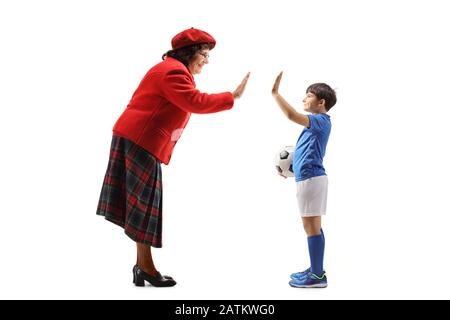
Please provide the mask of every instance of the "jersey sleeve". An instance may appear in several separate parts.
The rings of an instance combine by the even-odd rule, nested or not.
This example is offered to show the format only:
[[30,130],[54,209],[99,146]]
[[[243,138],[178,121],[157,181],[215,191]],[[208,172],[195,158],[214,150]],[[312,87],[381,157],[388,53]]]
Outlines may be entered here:
[[329,122],[325,115],[321,114],[316,114],[312,115],[308,115],[310,123],[310,129],[317,132],[323,131],[324,129],[328,129],[329,125]]

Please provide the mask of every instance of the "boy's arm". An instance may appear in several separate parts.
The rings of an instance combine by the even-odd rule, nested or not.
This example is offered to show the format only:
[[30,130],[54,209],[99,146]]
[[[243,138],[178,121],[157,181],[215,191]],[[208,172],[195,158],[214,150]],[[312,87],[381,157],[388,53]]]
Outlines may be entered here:
[[278,92],[278,90],[282,75],[283,72],[281,72],[276,79],[272,90],[272,94],[280,108],[287,117],[290,120],[303,126],[307,127],[311,126],[310,125],[309,117],[296,111]]
[[301,125],[306,127],[310,127],[310,124],[309,117],[296,111],[281,95],[277,93],[274,97],[277,103],[283,112],[287,117],[290,120]]

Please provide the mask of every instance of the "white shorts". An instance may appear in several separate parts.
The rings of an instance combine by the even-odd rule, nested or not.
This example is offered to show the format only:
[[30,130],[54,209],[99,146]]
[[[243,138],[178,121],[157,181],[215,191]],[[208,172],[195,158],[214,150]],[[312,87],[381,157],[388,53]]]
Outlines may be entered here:
[[321,176],[313,177],[312,178],[297,182],[297,197],[299,209],[300,213],[302,217],[320,216],[326,214],[327,199],[328,183],[328,177],[325,175]]

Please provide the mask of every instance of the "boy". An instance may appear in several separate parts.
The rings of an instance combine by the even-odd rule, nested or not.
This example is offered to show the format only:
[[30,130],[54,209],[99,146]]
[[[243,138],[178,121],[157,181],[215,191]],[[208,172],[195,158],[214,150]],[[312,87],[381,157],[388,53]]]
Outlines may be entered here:
[[334,90],[325,83],[317,83],[310,85],[306,91],[306,95],[303,100],[304,110],[311,113],[311,115],[305,115],[298,112],[277,92],[283,73],[281,72],[276,79],[272,90],[272,94],[281,109],[288,119],[305,127],[297,141],[293,161],[293,168],[297,185],[297,198],[304,229],[308,237],[308,244],[311,266],[306,270],[292,274],[289,284],[294,287],[306,288],[310,287],[323,288],[327,286],[327,280],[323,265],[325,240],[321,225],[321,216],[326,214],[328,180],[322,163],[331,128],[330,118],[326,113],[336,104],[336,95]]

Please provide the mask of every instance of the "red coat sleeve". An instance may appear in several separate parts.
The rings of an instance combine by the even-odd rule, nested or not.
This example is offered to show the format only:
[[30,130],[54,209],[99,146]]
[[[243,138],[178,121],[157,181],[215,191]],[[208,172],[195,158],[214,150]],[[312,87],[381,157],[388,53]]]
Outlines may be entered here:
[[165,74],[162,79],[161,88],[166,99],[179,108],[187,112],[200,114],[213,113],[231,109],[234,103],[234,96],[229,92],[214,94],[210,94],[202,93],[194,87],[195,85],[190,77],[184,70],[178,69],[174,69]]

